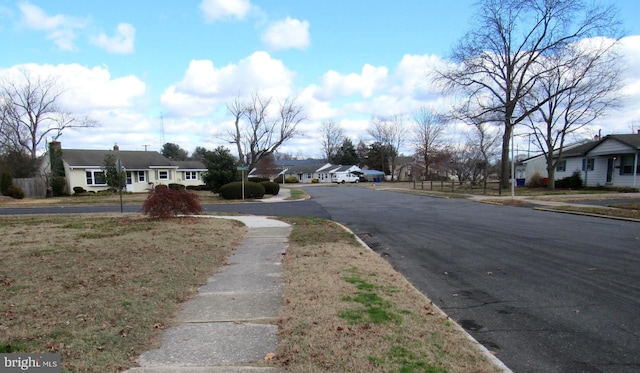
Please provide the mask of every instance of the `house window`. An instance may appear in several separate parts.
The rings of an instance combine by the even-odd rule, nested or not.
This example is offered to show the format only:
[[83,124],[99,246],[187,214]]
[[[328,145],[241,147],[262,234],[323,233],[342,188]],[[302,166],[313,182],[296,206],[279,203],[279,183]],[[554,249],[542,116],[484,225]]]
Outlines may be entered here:
[[566,160],[561,160],[563,161],[558,162],[556,167],[556,171],[559,172],[565,172],[566,170]]
[[311,179],[312,178],[312,174],[308,173],[307,176],[308,179]]
[[582,162],[582,171],[594,171],[595,158],[589,158],[587,159],[583,159]]
[[169,180],[169,171],[163,170],[159,171],[158,172],[158,180]]
[[146,180],[146,175],[145,171],[139,171],[137,172],[138,178],[138,182],[145,182]]
[[126,173],[126,184],[133,184],[132,177],[132,172],[128,171]]
[[106,181],[104,172],[102,171],[86,171],[86,181],[87,185],[106,185]]
[[197,172],[195,171],[186,171],[185,170],[184,175],[185,180],[197,180]]
[[[620,175],[629,175],[633,174],[634,169],[633,165],[635,160],[635,156],[622,156],[621,159]],[[640,165],[636,165],[636,173],[640,174]]]

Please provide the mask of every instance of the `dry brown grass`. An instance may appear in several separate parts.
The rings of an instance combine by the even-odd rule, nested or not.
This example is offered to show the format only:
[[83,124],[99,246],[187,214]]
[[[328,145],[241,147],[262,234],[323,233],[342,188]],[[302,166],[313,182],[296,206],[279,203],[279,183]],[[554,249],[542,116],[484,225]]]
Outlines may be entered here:
[[497,370],[470,340],[426,298],[414,288],[383,259],[373,252],[359,245],[353,236],[336,224],[316,219],[290,219],[294,227],[284,264],[285,305],[280,322],[280,349],[277,360],[289,372],[492,372]]
[[0,216],[0,234],[2,241],[0,248],[0,352],[61,352],[64,372],[116,372],[135,365],[135,359],[142,352],[159,346],[158,338],[165,327],[171,324],[181,302],[191,297],[197,288],[224,262],[244,230],[240,223],[228,220],[188,218],[154,222],[138,215],[122,215],[104,216],[84,215],[66,215]]
[[640,210],[638,204],[630,204],[626,205],[622,205],[613,207],[601,207],[579,206],[569,206],[569,205],[554,207],[545,207],[549,210],[553,210],[595,215],[602,216],[618,217],[619,218],[640,219]]

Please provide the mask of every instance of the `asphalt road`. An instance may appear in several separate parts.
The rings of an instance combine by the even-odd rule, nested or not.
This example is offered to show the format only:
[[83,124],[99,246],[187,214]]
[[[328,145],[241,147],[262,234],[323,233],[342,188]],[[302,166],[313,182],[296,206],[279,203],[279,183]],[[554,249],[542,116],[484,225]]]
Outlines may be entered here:
[[[315,216],[334,220],[347,226],[384,257],[419,289],[515,372],[636,372],[640,370],[640,223],[538,211],[528,208],[495,206],[462,199],[443,199],[367,189],[359,186],[305,187],[313,199],[309,201],[212,205],[203,206],[206,211],[239,212],[258,215],[293,216]],[[119,206],[104,207],[65,207],[0,209],[0,214],[109,212],[119,212]],[[140,211],[140,206],[125,206],[125,211]]]
[[384,257],[419,289],[515,372],[640,372],[640,223],[538,211],[529,208],[496,206],[462,199],[443,199],[373,190],[357,187],[342,186],[330,188],[304,188],[336,221],[347,226]]

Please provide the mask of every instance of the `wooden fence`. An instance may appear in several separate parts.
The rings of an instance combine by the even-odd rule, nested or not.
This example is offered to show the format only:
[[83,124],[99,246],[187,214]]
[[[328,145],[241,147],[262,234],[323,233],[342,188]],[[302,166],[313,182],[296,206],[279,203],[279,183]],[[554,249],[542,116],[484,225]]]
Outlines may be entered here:
[[47,194],[47,189],[45,179],[41,177],[36,177],[32,178],[19,178],[13,179],[13,185],[20,187],[24,192],[25,198],[46,198]]

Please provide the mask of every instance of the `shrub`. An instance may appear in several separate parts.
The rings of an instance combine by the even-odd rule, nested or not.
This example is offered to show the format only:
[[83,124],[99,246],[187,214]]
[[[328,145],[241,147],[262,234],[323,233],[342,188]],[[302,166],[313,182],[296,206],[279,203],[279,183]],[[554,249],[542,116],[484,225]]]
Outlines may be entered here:
[[[242,199],[242,182],[236,181],[224,185],[220,188],[219,193],[224,199]],[[261,184],[252,182],[244,182],[244,198],[262,198],[265,193],[265,188]]]
[[172,189],[164,185],[159,185],[151,190],[149,195],[143,204],[143,213],[153,218],[164,219],[174,217],[180,214],[187,215],[200,213],[202,209],[197,195],[182,189],[178,190]]
[[285,178],[285,183],[298,183],[299,181],[297,177],[293,176],[290,176]]
[[23,189],[17,186],[13,185],[12,185],[6,190],[4,195],[7,196],[11,197],[15,199],[23,199],[25,195]]
[[54,176],[51,180],[51,188],[53,196],[61,196],[65,194],[66,183],[66,179],[64,177],[58,176]]
[[193,186],[195,185],[190,185],[186,186],[186,190],[201,191],[206,191],[210,189],[205,185],[203,184],[204,185]]
[[13,180],[12,175],[8,172],[4,171],[0,173],[0,193],[2,193],[2,195],[8,196],[7,192],[9,188],[13,185]]
[[269,178],[261,177],[250,177],[249,176],[248,181],[253,182],[260,183],[264,181],[270,181],[270,179]]
[[580,189],[583,187],[583,183],[580,171],[575,171],[571,176],[556,180],[555,183],[556,188],[567,189]]
[[574,171],[570,179],[570,187],[573,189],[581,189],[583,186],[583,181],[581,177],[581,172],[578,170]]
[[280,189],[280,185],[274,182],[268,181],[263,181],[258,184],[262,185],[265,189],[265,194],[276,195],[278,194]]
[[187,188],[184,185],[175,183],[170,183],[168,186],[169,189],[178,190],[184,190]]
[[76,186],[78,187],[73,187],[74,194],[82,194],[86,193],[86,190],[82,187]]
[[319,179],[315,178],[314,178],[310,181],[315,184],[315,183],[319,183]]
[[540,174],[536,172],[531,177],[527,183],[527,187],[532,188],[536,188],[543,187],[545,186],[544,179]]

